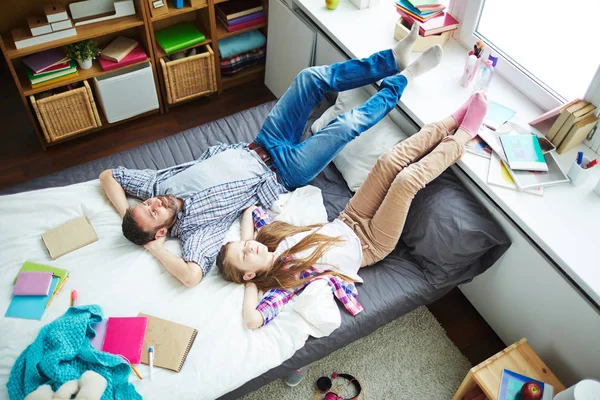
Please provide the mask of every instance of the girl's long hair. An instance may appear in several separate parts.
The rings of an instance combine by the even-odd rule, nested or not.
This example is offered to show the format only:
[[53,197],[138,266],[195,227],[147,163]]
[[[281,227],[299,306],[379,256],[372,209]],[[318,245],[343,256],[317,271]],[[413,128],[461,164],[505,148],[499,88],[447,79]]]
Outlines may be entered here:
[[[270,252],[274,252],[281,241],[293,235],[315,229],[315,231],[306,236],[293,246],[283,252],[275,259],[272,267],[266,271],[259,271],[251,281],[255,283],[259,290],[264,291],[276,288],[290,289],[299,286],[312,280],[314,276],[303,279],[299,279],[300,274],[314,265],[330,248],[343,242],[343,239],[318,233],[317,229],[323,225],[296,226],[280,221],[275,221],[264,227],[258,232],[256,240],[266,246]],[[222,276],[227,280],[240,284],[245,282],[243,278],[244,273],[231,264],[226,257],[230,242],[221,247],[216,263]],[[328,270],[322,272],[318,275],[334,275],[349,281],[353,281],[339,272]],[[312,248],[314,250],[305,257],[296,259],[295,255]]]

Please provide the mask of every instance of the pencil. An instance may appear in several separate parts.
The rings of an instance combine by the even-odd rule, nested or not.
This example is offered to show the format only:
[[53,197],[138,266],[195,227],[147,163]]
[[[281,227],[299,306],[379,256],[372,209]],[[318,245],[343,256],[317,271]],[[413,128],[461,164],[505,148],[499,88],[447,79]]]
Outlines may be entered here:
[[50,306],[54,299],[60,291],[65,284],[69,278],[68,274],[58,288],[54,293],[47,304],[46,308]]
[[140,374],[134,366],[134,365],[130,363],[131,364],[129,364],[131,368],[141,381],[142,380],[143,380],[142,376]]

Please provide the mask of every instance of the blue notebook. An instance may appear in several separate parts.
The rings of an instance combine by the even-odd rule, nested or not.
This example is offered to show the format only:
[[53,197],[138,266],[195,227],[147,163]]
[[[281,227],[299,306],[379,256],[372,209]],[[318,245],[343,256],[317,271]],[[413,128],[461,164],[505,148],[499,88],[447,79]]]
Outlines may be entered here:
[[509,167],[513,170],[539,171],[548,172],[548,167],[536,135],[501,135],[499,139],[503,148]]
[[41,320],[47,305],[58,283],[59,279],[58,277],[53,277],[48,295],[44,296],[14,296],[6,312],[5,317]]

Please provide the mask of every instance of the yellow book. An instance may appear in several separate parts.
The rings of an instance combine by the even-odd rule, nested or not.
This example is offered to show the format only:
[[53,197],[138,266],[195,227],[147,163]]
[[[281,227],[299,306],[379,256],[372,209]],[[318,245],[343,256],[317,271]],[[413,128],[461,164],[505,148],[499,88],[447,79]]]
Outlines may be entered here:
[[42,82],[38,84],[34,84],[30,86],[33,88],[33,89],[56,83],[70,79],[78,76],[78,71],[68,75],[65,75],[55,79]]
[[552,141],[554,143],[553,139],[571,114],[584,107],[588,104],[585,101],[581,100],[573,104],[569,105],[562,110],[558,118],[554,123],[548,132],[546,136],[548,140]]
[[586,106],[572,113],[567,119],[557,133],[552,141],[552,142],[557,148],[566,137],[569,132],[574,125],[588,115],[593,114],[596,107],[592,104],[587,103]]
[[592,112],[587,115],[582,119],[574,124],[561,144],[557,149],[557,152],[560,154],[566,152],[580,144],[584,141],[597,122],[599,118]]

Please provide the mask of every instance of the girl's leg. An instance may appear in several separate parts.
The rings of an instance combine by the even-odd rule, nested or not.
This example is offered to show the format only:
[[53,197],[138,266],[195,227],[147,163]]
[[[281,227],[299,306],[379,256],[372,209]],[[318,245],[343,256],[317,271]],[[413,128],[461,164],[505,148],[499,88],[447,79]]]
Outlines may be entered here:
[[268,115],[254,141],[259,145],[268,150],[274,145],[289,144],[296,144],[301,140],[303,129],[313,108],[323,99],[325,92],[340,92],[370,84],[399,72],[392,50],[385,50],[374,54],[362,60],[354,59],[328,66],[311,67],[303,70],[298,74],[291,85]]
[[339,116],[319,132],[301,143],[297,144],[276,146],[268,149],[281,182],[290,190],[307,184],[341,151],[346,144],[377,123],[395,107],[409,80],[435,67],[441,60],[442,51],[440,46],[434,46],[426,51],[419,59],[410,65],[400,74],[386,78],[382,81],[379,91],[361,106]]

